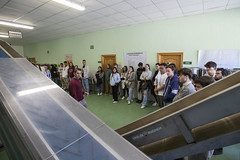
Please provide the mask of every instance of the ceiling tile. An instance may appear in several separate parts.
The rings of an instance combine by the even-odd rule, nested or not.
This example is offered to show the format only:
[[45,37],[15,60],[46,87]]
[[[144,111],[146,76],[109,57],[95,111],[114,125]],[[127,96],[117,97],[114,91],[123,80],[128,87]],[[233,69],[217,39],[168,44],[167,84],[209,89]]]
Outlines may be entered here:
[[164,17],[164,16],[165,15],[160,12],[157,12],[153,13],[145,14],[145,16],[149,17],[151,19],[161,18]]
[[82,3],[86,8],[87,9],[96,10],[106,7],[105,5],[95,0],[88,0]]
[[33,7],[24,5],[20,3],[11,1],[8,3],[6,3],[8,4],[4,6],[15,10],[19,12],[20,13],[27,13],[35,8]]
[[152,1],[150,0],[126,0],[126,2],[130,4],[135,8],[144,7],[144,6],[153,5]]
[[0,8],[4,6],[3,5],[7,4],[8,0],[1,0],[0,3]]
[[109,15],[116,14],[114,13],[118,12],[109,7],[105,7],[107,8],[103,8],[96,11],[96,12],[106,16]]
[[204,9],[204,13],[212,12],[216,11],[225,10],[226,7],[225,6],[223,7],[214,8]]
[[160,11],[159,8],[158,8],[154,5],[148,5],[150,6],[140,7],[142,8],[137,8],[137,10],[144,14],[151,13],[159,12]]
[[37,0],[11,0],[11,2],[15,2],[25,6],[33,7],[33,8],[41,6],[41,5],[44,3]]
[[116,10],[120,12],[127,11],[133,9],[133,7],[127,3],[125,2],[121,2],[123,3],[116,4],[112,6],[111,7]]
[[128,17],[140,16],[143,14],[136,9],[131,9],[133,10],[126,11],[121,13],[127,16]]
[[131,17],[132,20],[138,22],[146,22],[151,20],[145,16],[137,16],[135,17]]
[[8,17],[15,18],[16,19],[22,16],[24,14],[14,9],[8,7],[4,7],[0,9],[0,15],[3,17],[7,17],[5,19]]
[[197,4],[199,5],[191,5],[183,7],[181,7],[183,12],[185,13],[199,11],[203,10],[203,5],[201,4]]
[[217,8],[221,7],[226,6],[226,5],[228,1],[229,0],[214,0],[210,1],[204,2],[204,9]]
[[125,19],[128,18],[124,15],[120,13],[119,13],[109,16],[109,18],[117,20],[121,19]]
[[203,1],[201,0],[178,0],[179,3],[181,7],[188,6],[198,5],[203,4]]
[[37,10],[40,9],[45,12],[53,13],[54,14],[64,11],[65,9],[60,8],[53,5],[51,5],[47,3],[41,6],[42,7],[37,8]]
[[96,0],[102,3],[107,6],[108,6],[118,3],[122,2],[124,0]]
[[182,10],[179,8],[175,8],[177,9],[165,10],[163,11],[164,15],[167,15],[165,16],[170,17],[171,15],[171,17],[176,15],[176,16],[180,15],[178,16],[183,16]]
[[226,8],[227,9],[239,8],[240,6],[240,0],[230,0]]
[[156,6],[162,10],[165,10],[177,8],[179,7],[178,2],[175,0],[167,0],[169,1],[165,1],[157,3],[156,2]]

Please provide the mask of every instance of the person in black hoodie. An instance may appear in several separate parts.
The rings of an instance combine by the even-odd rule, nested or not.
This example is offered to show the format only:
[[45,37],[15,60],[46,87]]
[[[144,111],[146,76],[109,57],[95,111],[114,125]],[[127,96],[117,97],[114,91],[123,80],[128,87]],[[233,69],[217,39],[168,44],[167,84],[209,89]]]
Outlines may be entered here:
[[58,79],[57,68],[52,64],[50,67],[50,71],[52,80],[57,84],[58,84]]

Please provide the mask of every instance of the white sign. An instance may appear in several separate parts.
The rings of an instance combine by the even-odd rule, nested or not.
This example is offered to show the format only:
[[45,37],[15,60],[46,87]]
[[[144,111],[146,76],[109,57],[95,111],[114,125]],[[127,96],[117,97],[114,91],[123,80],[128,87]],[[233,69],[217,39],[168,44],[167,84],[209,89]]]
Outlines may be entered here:
[[143,67],[146,63],[146,53],[144,52],[133,52],[131,53],[125,53],[125,65],[129,67],[129,66],[133,66],[135,70],[136,69],[138,68],[138,63],[141,62],[143,63]]
[[201,68],[205,68],[204,66],[208,61],[212,61],[216,63],[217,64],[217,68],[224,68],[229,69],[238,68],[239,66],[239,50],[199,50],[198,55],[198,67]]

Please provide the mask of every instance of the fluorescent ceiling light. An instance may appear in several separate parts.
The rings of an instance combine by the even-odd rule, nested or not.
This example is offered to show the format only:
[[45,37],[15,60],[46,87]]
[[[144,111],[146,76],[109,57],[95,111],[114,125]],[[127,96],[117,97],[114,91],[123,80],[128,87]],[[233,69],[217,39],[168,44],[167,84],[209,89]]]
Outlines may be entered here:
[[0,19],[0,25],[12,26],[18,28],[31,29],[35,29],[33,28],[35,27],[26,25],[14,23],[5,21],[1,21]]
[[9,38],[9,36],[4,34],[0,34],[0,38]]
[[67,6],[81,11],[85,10],[85,7],[81,5],[74,3],[71,2],[66,0],[52,0],[54,1],[62,4]]

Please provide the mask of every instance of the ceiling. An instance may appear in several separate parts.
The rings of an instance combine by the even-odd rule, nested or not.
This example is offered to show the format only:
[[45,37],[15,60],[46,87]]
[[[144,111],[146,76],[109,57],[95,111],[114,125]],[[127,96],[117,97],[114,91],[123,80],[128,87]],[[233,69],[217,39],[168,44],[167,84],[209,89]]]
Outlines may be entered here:
[[73,2],[83,4],[86,8],[85,12],[66,7],[50,0],[0,0],[0,20],[4,20],[19,23],[35,26],[34,30],[19,29],[6,27],[0,25],[0,33],[6,33],[10,30],[17,31],[21,31],[23,35],[23,39],[12,39],[0,38],[14,45],[21,45],[55,39],[102,30],[147,22],[157,21],[164,19],[207,13],[221,10],[225,10],[240,7],[240,0],[70,0]]

